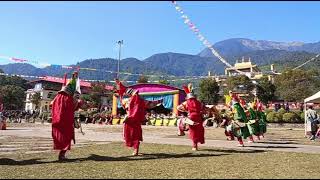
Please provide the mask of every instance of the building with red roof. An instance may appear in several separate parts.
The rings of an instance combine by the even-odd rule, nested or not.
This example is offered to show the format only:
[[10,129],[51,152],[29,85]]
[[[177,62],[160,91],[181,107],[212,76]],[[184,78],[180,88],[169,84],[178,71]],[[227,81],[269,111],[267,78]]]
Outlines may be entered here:
[[[28,82],[35,87],[32,89],[28,89],[26,92],[26,103],[25,110],[27,111],[36,110],[36,109],[40,110],[40,113],[44,111],[49,111],[49,105],[50,103],[58,92],[62,87],[64,80],[63,78],[54,77],[50,76],[46,76],[39,79],[32,81]],[[106,85],[105,88],[105,93],[102,97],[101,101],[103,106],[109,106],[110,102],[108,100],[108,96],[112,96],[112,92],[114,87],[110,85]],[[80,79],[80,83],[81,93],[83,94],[87,94],[91,93],[92,83],[85,81],[84,81]],[[41,100],[38,106],[40,107],[36,107],[36,105],[31,102],[32,96],[34,93],[39,92],[41,96]]]

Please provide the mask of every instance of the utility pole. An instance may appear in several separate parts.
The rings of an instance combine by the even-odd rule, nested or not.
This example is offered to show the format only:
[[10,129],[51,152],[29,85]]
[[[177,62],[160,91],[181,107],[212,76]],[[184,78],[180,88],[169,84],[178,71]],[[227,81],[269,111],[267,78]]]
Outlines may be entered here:
[[120,65],[121,51],[121,45],[123,44],[123,40],[117,42],[119,45],[119,55],[118,64],[118,68],[117,79],[119,79],[120,75],[119,77]]

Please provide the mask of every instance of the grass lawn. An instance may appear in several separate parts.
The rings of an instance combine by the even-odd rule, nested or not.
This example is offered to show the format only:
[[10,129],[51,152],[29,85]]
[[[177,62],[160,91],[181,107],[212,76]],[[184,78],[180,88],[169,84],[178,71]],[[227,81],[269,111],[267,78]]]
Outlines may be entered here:
[[197,152],[191,152],[189,146],[166,145],[150,144],[142,144],[141,152],[143,156],[134,157],[130,156],[131,150],[124,147],[122,143],[111,143],[103,145],[91,145],[83,147],[75,148],[68,155],[69,161],[62,163],[56,161],[57,153],[47,153],[31,154],[17,153],[9,155],[0,155],[0,177],[3,178],[320,178],[319,172],[316,166],[320,160],[319,154],[291,153],[253,150],[227,150],[215,148],[204,148]]
[[[320,145],[320,140],[315,141],[311,141],[304,137],[304,129],[302,128],[293,129],[289,128],[267,128],[266,138],[262,141],[284,141],[290,144],[295,144],[316,145]],[[143,126],[143,132],[146,136],[147,134],[152,135],[159,135],[164,136],[170,138],[188,138],[188,135],[180,137],[176,136],[177,131],[177,127],[170,127],[164,126],[160,127],[154,126]],[[122,125],[97,125],[99,124],[91,125],[93,124],[88,125],[82,124],[83,128],[87,128],[91,130],[99,132],[118,133],[122,133]],[[226,136],[224,134],[224,128],[214,128],[210,127],[205,129],[205,135],[206,139],[217,140],[226,140]],[[13,127],[17,128],[24,127],[51,127],[51,124],[45,124],[23,123],[22,124],[16,123],[8,123],[8,128]]]
[[[310,139],[304,137],[304,129],[279,128],[269,128],[263,140],[257,143],[269,142],[271,143],[275,141],[279,142],[280,141],[287,144],[295,144],[316,145],[320,145],[320,140],[312,141],[308,140]],[[177,131],[177,127],[163,127],[147,126],[143,126],[143,134],[145,135],[149,134],[150,135],[154,135],[156,134],[164,136],[168,138],[188,138],[188,135],[179,137],[176,135]],[[223,128],[214,128],[210,127],[205,129],[205,138],[211,140],[226,140],[226,136],[225,136]],[[101,126],[97,125],[97,128],[88,128],[98,132],[119,133],[123,132],[122,131],[122,126]]]

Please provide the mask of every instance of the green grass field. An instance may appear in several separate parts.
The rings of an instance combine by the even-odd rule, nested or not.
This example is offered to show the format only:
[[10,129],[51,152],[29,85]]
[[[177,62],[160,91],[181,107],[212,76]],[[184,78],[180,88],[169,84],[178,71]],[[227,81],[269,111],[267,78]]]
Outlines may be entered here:
[[61,163],[56,161],[57,153],[49,153],[31,154],[17,153],[13,155],[0,155],[0,177],[3,178],[320,178],[319,172],[317,166],[320,159],[319,154],[290,153],[254,150],[229,150],[213,148],[204,148],[197,152],[191,152],[189,146],[164,145],[152,144],[142,144],[141,152],[143,156],[134,157],[130,156],[131,150],[124,147],[122,143],[112,143],[103,145],[91,145],[80,148],[74,148],[68,155],[69,161]]
[[[279,128],[268,128],[267,132],[263,141],[281,141],[286,142],[290,144],[294,144],[315,145],[320,145],[320,144],[319,140],[315,141],[311,141],[307,138],[304,137],[304,129]],[[157,128],[153,127],[144,126],[143,129],[143,133],[146,134],[159,134],[164,135],[169,138],[184,138],[188,138],[188,135],[180,137],[176,135],[177,131],[176,128],[160,127]],[[211,140],[226,140],[226,137],[224,133],[224,129],[222,128],[206,128],[205,131],[205,138]],[[116,133],[121,133],[122,131],[122,126],[108,126],[110,127],[92,128],[90,129],[95,131],[99,132]]]

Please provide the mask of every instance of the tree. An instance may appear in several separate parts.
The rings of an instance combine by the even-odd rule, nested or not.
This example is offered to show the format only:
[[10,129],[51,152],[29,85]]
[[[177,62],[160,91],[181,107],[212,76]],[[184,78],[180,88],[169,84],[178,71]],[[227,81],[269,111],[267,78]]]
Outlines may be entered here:
[[105,96],[105,88],[106,84],[101,82],[94,82],[96,83],[92,83],[92,89],[89,95],[89,98],[90,100],[94,105],[95,106],[99,108],[101,107],[101,97]]
[[5,85],[0,87],[0,95],[3,101],[4,107],[5,109],[10,110],[19,110],[23,108],[24,104],[25,95],[24,90],[23,88],[18,86],[12,85]]
[[138,83],[148,83],[148,78],[146,76],[142,75],[141,75],[138,80]]
[[[14,76],[10,76],[0,75],[0,96],[2,97],[4,106],[6,109],[15,110],[19,110],[23,108],[25,99],[25,95],[24,91],[31,87],[27,82],[28,81],[20,77]],[[1,69],[0,72],[4,72]]]
[[319,79],[317,79],[317,73],[314,71],[305,71],[297,69],[298,70],[285,70],[282,74],[275,77],[275,86],[277,87],[276,94],[278,96],[282,99],[286,101],[303,101],[306,97],[310,96],[316,92],[317,90],[318,92],[319,84]]
[[214,104],[218,102],[219,98],[219,86],[215,79],[211,78],[206,78],[208,79],[202,79],[199,84],[200,90],[200,94],[199,96],[200,100],[207,104]]
[[159,84],[169,85],[170,84],[169,81],[168,81],[165,79],[160,79],[159,82]]
[[238,76],[234,76],[228,77],[226,81],[227,87],[224,91],[225,95],[229,90],[236,91],[245,91],[247,93],[251,92],[253,90],[254,86],[254,85],[250,79],[246,76],[245,75],[242,75]]
[[40,92],[37,92],[31,96],[31,103],[34,104],[35,104],[37,110],[39,105],[39,104],[41,100],[41,96]]
[[257,88],[257,95],[260,100],[267,105],[268,101],[271,101],[275,99],[275,96],[276,86],[269,81],[267,76],[263,76],[258,83]]
[[31,88],[29,84],[27,83],[28,81],[20,77],[16,76],[8,76],[0,75],[0,86],[11,85],[12,85],[16,86],[21,87],[25,90],[28,90],[26,89]]

